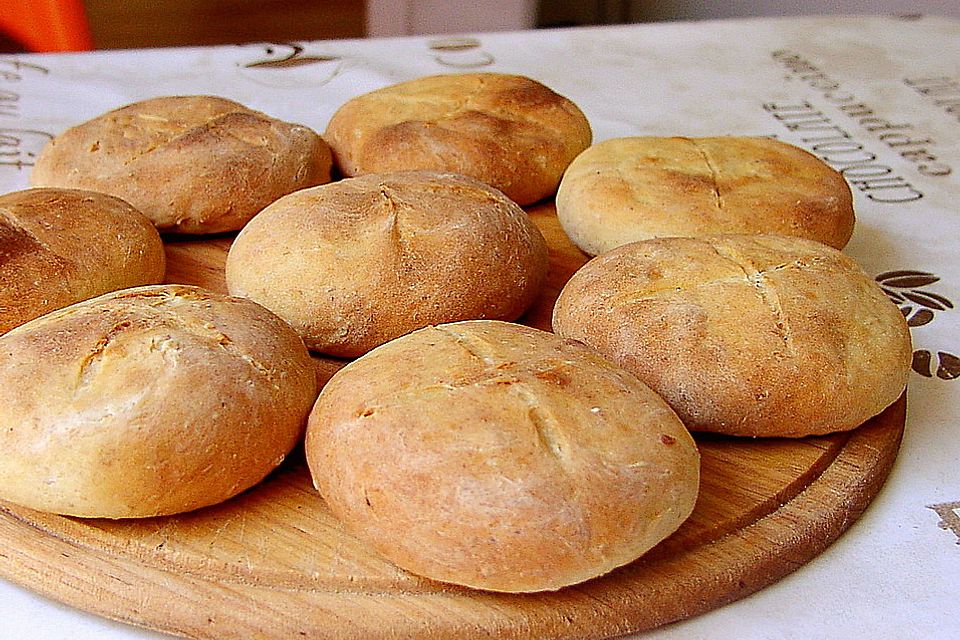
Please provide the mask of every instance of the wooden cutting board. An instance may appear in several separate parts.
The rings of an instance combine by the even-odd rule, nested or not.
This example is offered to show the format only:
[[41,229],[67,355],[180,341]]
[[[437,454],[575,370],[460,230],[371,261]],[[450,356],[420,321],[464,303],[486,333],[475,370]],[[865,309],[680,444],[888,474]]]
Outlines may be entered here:
[[[697,437],[702,457],[702,488],[694,513],[679,531],[640,560],[598,579],[552,593],[521,595],[485,593],[427,581],[395,568],[348,534],[331,515],[311,485],[301,450],[296,452],[262,484],[224,504],[183,515],[134,521],[86,520],[43,514],[0,502],[0,575],[47,596],[109,618],[192,638],[451,638],[599,638],[648,629],[698,614],[744,596],[774,582],[817,555],[851,525],[878,492],[896,457],[906,416],[903,397],[882,414],[850,433],[800,439],[737,439],[705,434]],[[225,291],[222,268],[232,236],[201,239],[168,239],[168,280]],[[552,304],[565,281],[587,259],[564,237],[551,203],[529,210],[551,247],[551,274],[545,292],[523,322],[549,330]],[[327,379],[342,363],[317,358],[318,374]]]

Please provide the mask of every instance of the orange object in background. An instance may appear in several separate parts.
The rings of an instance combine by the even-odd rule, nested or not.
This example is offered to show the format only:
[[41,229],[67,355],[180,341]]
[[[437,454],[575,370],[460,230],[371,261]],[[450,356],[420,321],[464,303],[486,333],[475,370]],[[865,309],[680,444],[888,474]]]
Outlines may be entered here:
[[0,32],[23,46],[26,50],[36,52],[74,51],[89,50],[94,48],[82,0],[0,0]]

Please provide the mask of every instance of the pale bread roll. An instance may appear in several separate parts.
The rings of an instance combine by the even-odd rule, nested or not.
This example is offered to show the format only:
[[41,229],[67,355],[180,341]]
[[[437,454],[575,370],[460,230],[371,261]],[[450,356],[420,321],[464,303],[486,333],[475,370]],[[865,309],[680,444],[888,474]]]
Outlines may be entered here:
[[553,327],[557,334],[584,342],[637,375],[671,404],[689,429],[745,436],[803,436],[853,429],[892,404],[903,391],[911,365],[911,338],[902,313],[852,259],[829,247],[810,240],[772,235],[730,235],[711,238],[663,238],[624,245],[593,259],[572,276],[560,294],[554,310]]
[[345,176],[419,169],[454,172],[470,176],[495,187],[522,206],[553,196],[565,168],[593,139],[587,118],[574,103],[538,82],[527,77],[498,73],[471,73],[424,77],[389,86],[351,99],[334,113],[324,134],[333,149],[337,164]]
[[147,218],[133,207],[120,199],[96,192],[68,189],[29,189],[0,196],[0,333],[53,310],[114,290],[163,281],[165,269],[165,253],[159,234]]
[[236,230],[266,205],[291,191],[328,182],[333,159],[329,148],[319,135],[305,126],[283,122],[235,102],[215,96],[172,96],[154,98],[124,106],[66,130],[46,145],[39,156],[31,176],[32,185],[91,189],[119,196],[144,212],[162,232],[205,234]]
[[850,188],[840,174],[808,152],[774,139],[730,136],[701,138],[626,137],[607,140],[590,147],[573,161],[562,179],[556,198],[558,221],[576,246],[593,256],[630,242],[668,236],[706,236],[743,233],[770,233],[808,238],[842,249],[853,233],[855,219]]
[[37,510],[84,517],[129,518],[178,513],[221,502],[257,483],[279,464],[299,440],[316,393],[316,377],[310,356],[295,333],[274,315],[252,302],[179,285],[158,285],[115,292],[53,312],[21,326],[0,337],[0,443],[0,498]]
[[551,590],[593,578],[634,560],[678,528],[693,510],[699,487],[699,456],[695,443],[673,411],[636,377],[607,361],[584,346],[529,327],[494,321],[470,321],[426,328],[386,344],[342,368],[323,389],[309,419],[305,448],[313,480],[331,510],[353,533],[401,568],[431,579],[495,591],[524,592]]
[[538,296],[550,263],[544,238],[526,213],[498,191],[466,176],[422,171],[352,178],[291,194],[275,202],[250,222],[233,243],[226,261],[226,280],[230,292],[259,302],[279,315],[296,329],[310,349],[340,357],[356,357],[391,339],[427,325],[476,318],[516,320]]

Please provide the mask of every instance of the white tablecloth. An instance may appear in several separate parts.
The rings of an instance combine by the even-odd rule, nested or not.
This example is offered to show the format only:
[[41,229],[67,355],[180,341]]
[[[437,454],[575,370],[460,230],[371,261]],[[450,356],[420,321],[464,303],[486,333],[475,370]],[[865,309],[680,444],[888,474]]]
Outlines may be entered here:
[[[960,436],[960,365],[960,255],[960,22],[934,17],[822,17],[644,25],[476,35],[458,42],[426,37],[54,55],[0,55],[0,193],[25,187],[34,156],[53,133],[131,101],[159,95],[205,93],[224,95],[270,114],[323,130],[332,112],[351,96],[417,76],[476,69],[529,75],[575,101],[591,120],[596,140],[629,135],[769,135],[805,147],[845,174],[854,189],[858,223],[847,251],[873,275],[894,271],[917,272],[916,277],[888,282],[909,307],[917,366],[909,384],[907,427],[900,455],[886,486],[862,518],[827,551],[781,581],[752,596],[702,616],[642,636],[655,639],[854,638],[888,639],[960,637]],[[160,636],[77,612],[0,580],[0,638],[134,639]]]

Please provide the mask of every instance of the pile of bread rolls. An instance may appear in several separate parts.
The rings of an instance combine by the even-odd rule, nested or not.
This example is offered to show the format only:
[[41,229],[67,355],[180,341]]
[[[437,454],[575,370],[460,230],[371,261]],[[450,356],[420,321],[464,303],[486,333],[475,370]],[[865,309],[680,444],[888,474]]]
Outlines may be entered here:
[[[574,103],[528,77],[485,73],[423,77],[352,98],[334,114],[323,135],[214,96],[161,97],[123,107],[62,132],[43,149],[31,177],[34,188],[0,197],[0,465],[0,498],[31,508],[80,517],[134,518],[179,513],[224,501],[263,480],[301,440],[314,484],[330,509],[348,528],[397,565],[427,578],[511,593],[556,589],[604,574],[637,558],[678,528],[693,510],[699,488],[699,455],[690,430],[741,436],[801,436],[855,428],[901,395],[910,365],[910,339],[904,317],[842,249],[854,229],[851,192],[839,174],[802,150],[767,138],[620,138],[593,145],[590,124]],[[539,295],[550,266],[547,243],[521,207],[556,196],[558,221],[574,243],[593,258],[567,282],[553,310],[554,334],[515,323]],[[164,284],[163,234],[235,233],[225,268],[230,296],[180,284]],[[309,351],[350,360],[319,390]]]

